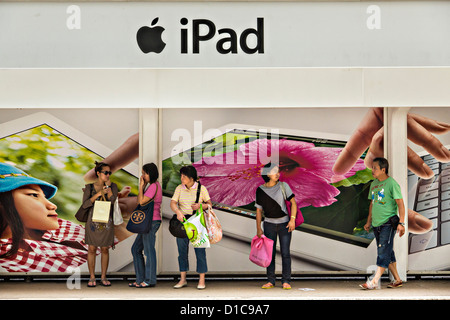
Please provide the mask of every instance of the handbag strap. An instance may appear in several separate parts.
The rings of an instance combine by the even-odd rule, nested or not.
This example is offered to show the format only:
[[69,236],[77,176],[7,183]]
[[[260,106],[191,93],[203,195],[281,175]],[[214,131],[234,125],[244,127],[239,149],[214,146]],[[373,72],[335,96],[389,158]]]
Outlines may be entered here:
[[153,201],[156,197],[158,190],[158,183],[157,185],[155,181],[156,187],[155,194],[154,195],[150,201]]
[[142,205],[144,206],[148,204],[153,201],[154,201],[154,200],[156,197],[158,190],[158,184],[154,183],[156,184],[156,188],[154,196],[147,202],[144,204]]
[[[201,184],[199,180],[197,183],[198,184],[197,189],[196,199],[195,203],[198,203],[199,201],[200,194]],[[195,214],[195,210],[193,210],[193,214]]]
[[281,191],[283,195],[284,200],[286,200],[286,194],[284,186],[284,183],[282,182],[280,182]]
[[[93,190],[95,193],[95,188],[93,183],[88,185],[90,186],[90,189],[91,187],[90,192],[91,197],[92,195]],[[102,200],[95,200],[98,201],[107,201],[105,196],[102,191],[101,196]]]

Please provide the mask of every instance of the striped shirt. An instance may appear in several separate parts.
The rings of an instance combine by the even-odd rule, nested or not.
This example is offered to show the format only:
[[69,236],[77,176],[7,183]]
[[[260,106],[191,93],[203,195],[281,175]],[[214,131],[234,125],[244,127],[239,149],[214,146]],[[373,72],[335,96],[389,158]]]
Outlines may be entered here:
[[[196,203],[196,199],[198,183],[196,181],[193,186],[189,188],[182,184],[178,185],[174,192],[173,196],[171,200],[176,201],[179,207],[183,214],[187,215],[191,215],[193,211],[191,207],[192,204]],[[204,203],[210,200],[209,194],[205,186],[201,184],[200,194],[198,203]]]

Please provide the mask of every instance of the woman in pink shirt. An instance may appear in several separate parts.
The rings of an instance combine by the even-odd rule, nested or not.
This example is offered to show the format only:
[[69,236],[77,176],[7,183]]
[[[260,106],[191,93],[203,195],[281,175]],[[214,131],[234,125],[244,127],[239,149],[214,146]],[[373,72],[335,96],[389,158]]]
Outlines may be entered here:
[[[158,180],[159,174],[157,166],[153,163],[143,165],[142,174],[140,178],[138,201],[142,205],[154,198],[154,210],[152,227],[148,234],[137,234],[135,241],[131,249],[136,276],[136,282],[128,284],[131,287],[141,288],[154,287],[156,284],[156,266],[157,266],[155,245],[156,235],[161,223],[161,219],[160,208],[162,200],[162,190]],[[146,262],[144,259],[143,252],[146,257]]]

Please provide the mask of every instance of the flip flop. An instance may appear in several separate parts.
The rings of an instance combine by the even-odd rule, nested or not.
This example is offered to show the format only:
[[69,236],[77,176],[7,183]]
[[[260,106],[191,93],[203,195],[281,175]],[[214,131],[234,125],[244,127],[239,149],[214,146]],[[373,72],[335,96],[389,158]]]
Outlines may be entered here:
[[87,285],[87,287],[92,288],[92,287],[96,287],[96,280],[94,279],[95,280],[90,279]]
[[128,286],[131,287],[135,287],[140,286],[135,282],[131,283],[129,283]]
[[143,283],[136,285],[136,288],[146,288],[155,287],[155,285],[153,284],[149,284],[145,282],[141,282]]
[[274,288],[274,285],[273,284],[269,282],[270,283],[267,283],[260,288],[264,289],[269,289]]
[[292,288],[290,284],[288,283],[284,283],[283,286],[283,288],[281,289],[286,290],[290,290]]
[[101,279],[101,282],[100,282],[102,286],[108,287],[112,285],[111,284],[107,279]]

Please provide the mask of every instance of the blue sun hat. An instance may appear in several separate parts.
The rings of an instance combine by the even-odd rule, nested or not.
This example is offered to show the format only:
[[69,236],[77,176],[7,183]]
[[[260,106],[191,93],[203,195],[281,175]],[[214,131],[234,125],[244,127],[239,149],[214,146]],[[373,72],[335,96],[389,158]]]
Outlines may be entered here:
[[58,188],[46,182],[32,177],[28,174],[21,170],[14,167],[14,166],[4,163],[0,162],[0,192],[4,192],[11,191],[23,186],[32,184],[39,185],[44,193],[47,199],[52,198],[55,194]]

